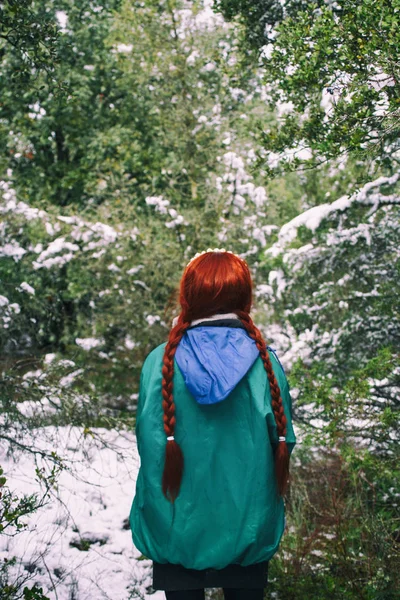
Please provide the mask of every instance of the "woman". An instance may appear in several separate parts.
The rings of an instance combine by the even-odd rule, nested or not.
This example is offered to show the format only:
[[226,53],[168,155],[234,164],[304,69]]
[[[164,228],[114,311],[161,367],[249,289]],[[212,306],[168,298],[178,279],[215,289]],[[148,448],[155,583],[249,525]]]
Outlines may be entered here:
[[225,600],[262,600],[267,578],[268,561],[277,551],[285,526],[284,494],[287,488],[289,472],[289,458],[296,441],[292,426],[291,401],[287,380],[280,362],[264,341],[249,315],[252,302],[252,281],[246,262],[228,250],[208,250],[193,257],[184,271],[180,286],[181,311],[170,332],[167,343],[159,346],[148,355],[142,368],[136,425],[137,443],[141,461],[130,518],[134,544],[144,555],[153,560],[153,588],[165,591],[167,600],[204,600],[204,588],[223,587]]

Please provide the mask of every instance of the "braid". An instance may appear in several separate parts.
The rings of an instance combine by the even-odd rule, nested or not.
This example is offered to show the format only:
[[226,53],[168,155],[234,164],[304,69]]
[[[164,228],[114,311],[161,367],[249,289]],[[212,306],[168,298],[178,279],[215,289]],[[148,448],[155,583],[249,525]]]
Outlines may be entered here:
[[[258,349],[268,377],[270,388],[272,401],[272,405],[278,432],[278,436],[286,436],[287,428],[286,430],[287,420],[284,411],[280,389],[274,373],[265,342],[260,332],[253,322],[249,314],[243,311],[235,311],[242,322],[251,338],[255,340]],[[279,493],[283,496],[287,490],[289,474],[289,460],[290,458],[286,441],[278,442],[278,446],[275,455],[275,467]]]
[[[180,315],[177,325],[171,330],[167,344],[164,352],[162,372],[162,399],[164,429],[168,437],[174,436],[176,420],[175,417],[175,404],[173,398],[173,388],[174,358],[177,347],[186,330],[189,326],[190,322],[184,320]],[[166,498],[173,503],[178,495],[182,479],[184,462],[182,450],[175,440],[167,440],[164,469],[162,480],[162,486],[163,492]]]

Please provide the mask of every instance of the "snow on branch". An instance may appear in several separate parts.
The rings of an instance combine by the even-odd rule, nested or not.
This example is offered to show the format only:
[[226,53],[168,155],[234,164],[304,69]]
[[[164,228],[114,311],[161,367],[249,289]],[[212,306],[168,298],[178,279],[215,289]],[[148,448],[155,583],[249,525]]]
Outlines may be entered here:
[[373,205],[370,214],[380,206],[391,204],[400,204],[400,194],[395,194],[385,195],[378,189],[384,186],[392,186],[399,180],[400,172],[397,172],[390,177],[380,177],[375,180],[364,185],[360,190],[349,196],[345,195],[330,204],[326,203],[309,209],[282,226],[278,236],[278,241],[265,251],[272,256],[277,256],[283,252],[285,248],[297,235],[297,231],[301,226],[305,226],[313,232],[319,227],[323,220],[333,213],[346,210],[356,203],[368,205]]

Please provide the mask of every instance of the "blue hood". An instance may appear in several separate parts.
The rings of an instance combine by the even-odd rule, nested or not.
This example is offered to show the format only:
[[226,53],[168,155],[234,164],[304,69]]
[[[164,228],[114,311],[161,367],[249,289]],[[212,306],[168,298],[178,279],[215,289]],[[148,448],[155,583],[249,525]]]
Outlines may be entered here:
[[196,326],[196,327],[187,331],[178,345],[175,356],[176,361],[183,376],[186,386],[199,404],[212,404],[217,403],[225,399],[249,370],[259,355],[256,344],[243,328],[219,326],[204,326]]

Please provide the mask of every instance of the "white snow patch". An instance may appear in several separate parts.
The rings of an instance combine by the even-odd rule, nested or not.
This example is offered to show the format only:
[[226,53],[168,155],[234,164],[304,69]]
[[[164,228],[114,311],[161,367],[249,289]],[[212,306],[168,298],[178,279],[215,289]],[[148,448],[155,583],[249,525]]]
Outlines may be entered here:
[[[393,195],[389,197],[379,193],[371,193],[376,188],[380,188],[383,184],[392,185],[399,179],[400,173],[397,172],[390,177],[381,177],[364,185],[361,189],[350,196],[345,195],[330,204],[324,204],[310,208],[282,226],[278,236],[278,241],[265,252],[276,256],[282,252],[287,244],[289,244],[297,235],[297,231],[300,226],[305,226],[313,232],[318,228],[324,218],[328,217],[332,213],[339,211],[343,211],[350,207],[353,203],[367,204],[371,204],[375,207],[390,200],[393,203],[400,203],[400,196]],[[363,227],[362,234],[367,237],[366,227]]]
[[116,51],[120,53],[129,53],[132,51],[133,47],[133,45],[132,44],[128,44],[120,43],[116,45]]
[[149,325],[150,326],[154,325],[155,323],[160,321],[160,317],[157,315],[155,316],[151,315],[147,315],[145,318],[147,322]]
[[66,31],[68,19],[68,16],[66,12],[62,11],[57,11],[56,10],[55,15],[59,24],[61,31]]
[[61,387],[69,387],[75,380],[80,374],[84,372],[84,368],[80,368],[70,373],[63,377],[59,380],[59,383]]
[[32,295],[35,295],[35,289],[30,285],[26,282],[22,282],[19,287],[18,290],[19,291],[24,291]]
[[0,247],[0,256],[8,257],[12,257],[16,263],[27,251],[21,247],[15,240],[13,240],[5,244],[4,246]]
[[75,341],[76,344],[85,350],[88,351],[93,348],[97,347],[103,344],[104,344],[104,339],[90,338],[76,338]]
[[[21,519],[29,526],[14,537],[0,536],[0,560],[17,556],[17,564],[10,570],[15,577],[25,570],[25,566],[40,567],[31,578],[53,599],[70,600],[72,592],[76,598],[95,600],[110,598],[114,600],[126,600],[133,587],[142,600],[164,600],[164,592],[149,594],[147,590],[152,582],[150,561],[141,559],[141,554],[134,546],[127,520],[135,491],[135,484],[140,463],[134,433],[94,429],[87,437],[79,427],[46,427],[25,436],[23,443],[49,452],[54,451],[65,460],[70,468],[59,475],[57,490],[53,490],[48,503],[28,518]],[[0,461],[7,477],[7,484],[17,495],[37,493],[41,496],[41,488],[35,477],[35,457],[30,454],[21,454],[15,458],[6,455],[7,444],[3,441],[0,445]],[[49,468],[46,461],[37,457],[39,467]],[[86,543],[86,549],[77,549],[82,543]]]

